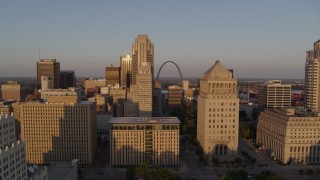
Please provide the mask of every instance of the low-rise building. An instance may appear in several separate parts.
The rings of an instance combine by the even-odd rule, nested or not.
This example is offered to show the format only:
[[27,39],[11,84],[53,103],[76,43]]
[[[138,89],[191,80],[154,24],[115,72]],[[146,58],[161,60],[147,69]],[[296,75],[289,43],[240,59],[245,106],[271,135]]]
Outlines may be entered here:
[[268,152],[270,156],[276,159],[285,164],[290,163],[315,164],[320,164],[320,117],[318,113],[308,112],[303,109],[282,108],[280,109],[274,109],[265,111],[260,114],[258,123],[257,128],[257,136],[256,140],[258,144],[262,145],[262,149]]
[[135,166],[144,164],[148,164],[150,166],[179,166],[179,128],[180,120],[175,117],[120,117],[118,118],[113,118],[109,121],[110,129],[110,160],[112,166]]

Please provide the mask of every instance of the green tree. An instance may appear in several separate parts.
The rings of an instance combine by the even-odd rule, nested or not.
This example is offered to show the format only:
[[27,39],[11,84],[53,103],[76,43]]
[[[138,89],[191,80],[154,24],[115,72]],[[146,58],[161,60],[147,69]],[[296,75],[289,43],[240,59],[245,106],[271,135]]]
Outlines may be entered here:
[[227,172],[222,176],[219,178],[222,180],[247,180],[248,178],[248,174],[247,172],[243,170],[235,171],[232,170]]

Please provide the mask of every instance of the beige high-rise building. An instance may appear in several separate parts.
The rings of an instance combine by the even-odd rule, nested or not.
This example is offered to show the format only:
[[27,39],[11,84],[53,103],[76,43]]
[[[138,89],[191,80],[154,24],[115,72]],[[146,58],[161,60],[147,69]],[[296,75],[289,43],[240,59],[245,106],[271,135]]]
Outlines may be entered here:
[[57,62],[56,59],[40,59],[37,63],[37,80],[39,88],[41,85],[41,76],[51,76],[53,79],[54,84],[54,88],[58,89],[60,84],[59,85],[60,77],[60,62]]
[[42,92],[44,90],[50,89],[54,89],[54,81],[52,76],[41,76],[41,88]]
[[138,35],[137,39],[135,41],[132,45],[132,84],[136,84],[138,82],[137,79],[137,75],[139,74],[140,68],[142,65],[142,63],[146,62],[151,69],[152,79],[153,81],[154,65],[154,47],[147,35]]
[[[68,96],[62,96],[48,96],[47,102],[43,103],[38,102],[22,103],[19,105],[21,129],[21,138],[26,140],[27,148],[27,162],[30,164],[46,164],[56,162],[69,162],[75,159],[79,159],[81,164],[85,164],[92,165],[96,154],[97,146],[97,138],[96,134],[97,129],[96,124],[96,103],[94,102],[84,101],[78,102],[76,98],[67,99]],[[59,97],[61,101],[57,101]]]
[[305,109],[279,108],[281,109],[272,109],[261,112],[257,126],[257,136],[256,143],[262,145],[262,149],[269,153],[270,156],[285,164],[291,163],[314,164],[319,164],[320,162],[320,123],[320,119],[319,114],[314,112],[308,114]]
[[[127,94],[127,100],[126,105],[125,105],[124,116],[132,116],[147,117],[151,117],[152,115],[152,75],[150,69],[150,67],[145,61],[141,66],[139,71],[136,77],[137,81],[137,83],[133,85],[130,86],[130,89]],[[129,109],[131,110],[125,110],[127,109],[125,108]]]
[[238,145],[239,106],[239,102],[237,90],[237,81],[233,76],[232,72],[227,69],[217,60],[214,65],[205,72],[200,82],[200,91],[198,96],[197,115],[197,139],[202,147],[205,154],[224,159],[234,158],[237,153]]
[[121,56],[120,57],[120,71],[121,69],[120,78],[120,86],[123,87],[128,88],[130,86],[131,82],[132,60],[130,54],[125,55]]
[[20,101],[21,99],[21,92],[20,83],[16,81],[9,81],[6,83],[4,83],[1,85],[2,99],[7,100],[11,100]]
[[291,107],[291,85],[289,84],[281,84],[281,80],[270,80],[265,83],[258,86],[258,111],[261,112],[265,110],[265,109],[276,108],[287,107]]
[[124,117],[120,118],[113,118],[109,121],[110,127],[110,160],[112,166],[135,166],[144,164],[148,164],[150,166],[179,166],[179,126],[180,122],[178,118],[174,117]]
[[17,179],[23,180],[27,179],[27,170],[26,155],[25,142],[23,141],[17,140],[15,128],[15,119],[12,112],[11,116],[6,114],[7,115],[1,114],[0,117],[0,180],[10,180],[14,179],[19,180]]
[[306,107],[316,111],[320,112],[320,60],[320,40],[319,40],[314,43],[314,49],[306,52],[305,74],[305,99],[304,97],[305,105]]

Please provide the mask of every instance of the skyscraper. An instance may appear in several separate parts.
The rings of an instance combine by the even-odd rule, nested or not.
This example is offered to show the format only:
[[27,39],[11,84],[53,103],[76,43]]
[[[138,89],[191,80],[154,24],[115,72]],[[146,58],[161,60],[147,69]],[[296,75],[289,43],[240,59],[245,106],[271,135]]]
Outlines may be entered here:
[[56,89],[59,88],[60,72],[60,62],[57,62],[56,59],[40,59],[37,63],[37,79],[38,87],[42,86],[41,85],[41,76],[49,76],[53,77],[54,84],[54,88]]
[[135,41],[132,45],[132,84],[136,84],[137,82],[136,76],[140,70],[140,66],[141,67],[143,62],[147,62],[148,66],[152,67],[151,68],[152,79],[153,81],[154,65],[154,47],[147,35],[138,35],[137,39]]
[[126,88],[130,86],[131,80],[131,73],[132,63],[132,59],[130,55],[131,54],[127,54],[127,55],[120,56],[120,86]]
[[221,158],[226,158],[233,157],[237,154],[238,142],[239,106],[239,102],[237,90],[237,81],[233,76],[232,72],[225,68],[218,59],[213,66],[204,73],[204,75],[200,81],[200,91],[198,96],[197,129],[197,139],[202,147],[205,154]]
[[305,99],[304,97],[305,105],[306,107],[318,112],[320,112],[320,95],[319,91],[320,91],[319,87],[320,85],[320,40],[319,40],[314,43],[314,49],[306,52],[305,74]]

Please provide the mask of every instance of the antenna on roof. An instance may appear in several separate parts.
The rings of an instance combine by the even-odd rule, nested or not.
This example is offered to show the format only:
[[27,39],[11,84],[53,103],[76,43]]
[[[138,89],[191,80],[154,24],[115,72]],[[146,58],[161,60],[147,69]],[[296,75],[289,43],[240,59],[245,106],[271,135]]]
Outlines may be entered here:
[[38,57],[40,61],[40,48],[38,51]]

